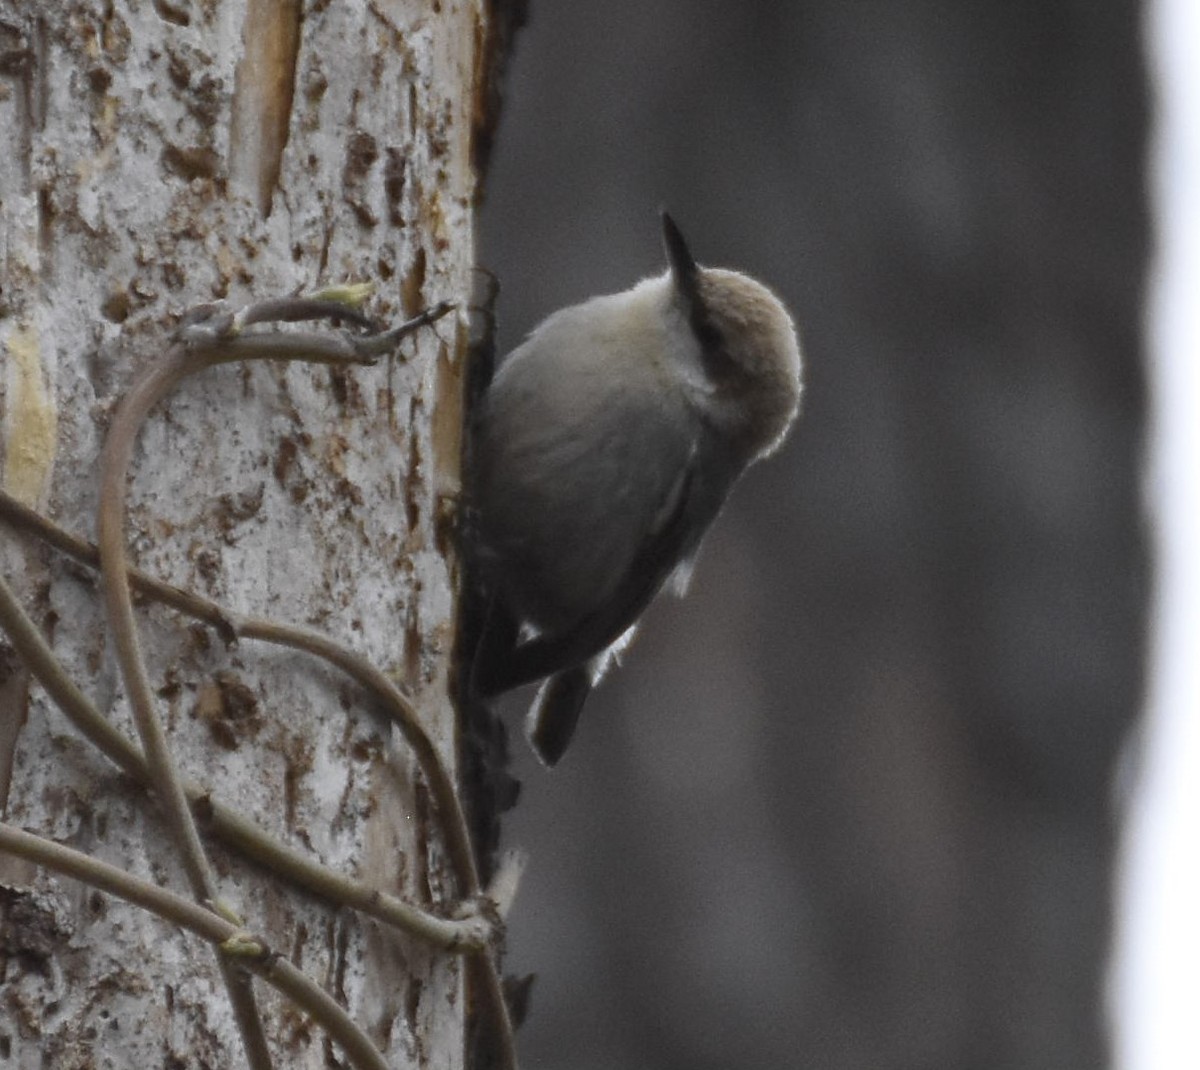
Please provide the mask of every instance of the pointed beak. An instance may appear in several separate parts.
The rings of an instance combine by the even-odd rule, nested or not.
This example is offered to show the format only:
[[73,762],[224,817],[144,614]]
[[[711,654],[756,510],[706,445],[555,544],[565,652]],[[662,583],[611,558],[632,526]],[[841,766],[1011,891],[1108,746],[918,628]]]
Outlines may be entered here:
[[669,213],[663,210],[661,216],[664,246],[669,264],[677,285],[686,292],[694,288],[694,280],[698,271],[697,265],[679,228]]

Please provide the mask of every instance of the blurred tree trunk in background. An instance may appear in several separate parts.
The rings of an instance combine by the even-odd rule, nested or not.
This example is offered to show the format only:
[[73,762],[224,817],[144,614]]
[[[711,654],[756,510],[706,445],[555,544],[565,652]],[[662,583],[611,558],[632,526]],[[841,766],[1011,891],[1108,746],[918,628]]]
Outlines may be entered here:
[[525,801],[511,824],[535,857],[510,929],[518,966],[540,972],[524,1050],[559,1067],[818,1067],[822,1070],[1096,1070],[1108,1061],[1103,999],[1110,929],[1119,752],[1141,702],[1148,566],[1139,491],[1145,396],[1139,334],[1148,237],[1144,168],[1147,96],[1137,5],[1128,0],[734,4],[621,0],[607,5],[538,4],[519,50],[489,192],[484,255],[501,276],[506,348],[550,309],[658,269],[655,208],[669,204],[702,260],[747,269],[775,286],[799,318],[810,368],[803,424],[782,457],[752,473],[713,532],[686,602],[658,606],[622,669],[587,709],[576,747],[553,776],[526,767]]

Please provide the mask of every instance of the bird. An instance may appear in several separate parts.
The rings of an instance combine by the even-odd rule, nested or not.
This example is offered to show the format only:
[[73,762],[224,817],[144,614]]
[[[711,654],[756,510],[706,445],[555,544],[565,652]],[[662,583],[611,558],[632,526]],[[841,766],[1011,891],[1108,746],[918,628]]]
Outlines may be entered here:
[[777,295],[744,273],[697,264],[677,223],[664,211],[661,220],[667,270],[620,293],[598,296],[552,313],[504,360],[480,400],[472,424],[473,462],[470,483],[474,549],[491,596],[471,675],[474,690],[485,698],[543,679],[526,721],[526,735],[539,760],[553,767],[568,748],[586,698],[633,636],[640,615],[665,586],[683,594],[702,540],[745,468],[777,451],[797,417],[802,391],[802,356],[793,319]]

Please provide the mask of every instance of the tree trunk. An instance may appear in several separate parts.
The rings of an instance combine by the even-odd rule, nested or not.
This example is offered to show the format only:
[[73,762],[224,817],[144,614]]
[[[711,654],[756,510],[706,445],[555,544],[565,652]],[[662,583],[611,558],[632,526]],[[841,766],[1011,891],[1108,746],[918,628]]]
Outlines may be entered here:
[[[0,402],[5,490],[75,532],[94,540],[99,452],[118,401],[136,374],[161,359],[183,310],[220,299],[231,306],[349,281],[375,282],[369,314],[389,323],[469,291],[476,180],[472,140],[486,27],[483,2],[400,0],[309,5],[264,0],[0,3]],[[218,366],[188,379],[153,411],[135,446],[125,531],[132,564],[241,613],[267,616],[325,632],[401,680],[446,764],[455,765],[456,729],[451,685],[458,565],[452,536],[458,481],[465,336],[461,312],[405,340],[398,355],[352,370],[269,361]],[[171,610],[141,600],[136,616],[159,715],[180,772],[279,838],[335,870],[419,904],[445,906],[452,884],[426,786],[405,743],[348,679],[311,657],[246,640],[233,644]],[[0,950],[0,1061],[15,1066],[239,1067],[245,1060],[213,950],[158,918],[78,883],[0,855],[0,896],[9,918]],[[395,1067],[463,1065],[464,961],[315,897],[211,843],[220,894],[271,947],[335,995]],[[175,840],[152,798],[86,743],[10,652],[0,686],[0,794],[5,819],[191,898]],[[102,602],[90,573],[36,542],[4,530],[0,564],[71,677],[124,735],[137,739]],[[267,1037],[280,1067],[329,1066],[329,1039],[268,987],[255,986]]]

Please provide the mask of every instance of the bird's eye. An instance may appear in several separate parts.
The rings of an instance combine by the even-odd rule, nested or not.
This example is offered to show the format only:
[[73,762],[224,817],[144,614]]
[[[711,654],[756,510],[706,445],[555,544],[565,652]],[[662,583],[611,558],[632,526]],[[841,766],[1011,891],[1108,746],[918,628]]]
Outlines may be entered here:
[[692,324],[693,331],[702,348],[707,352],[713,352],[724,347],[724,337],[722,332],[705,317],[696,317]]

